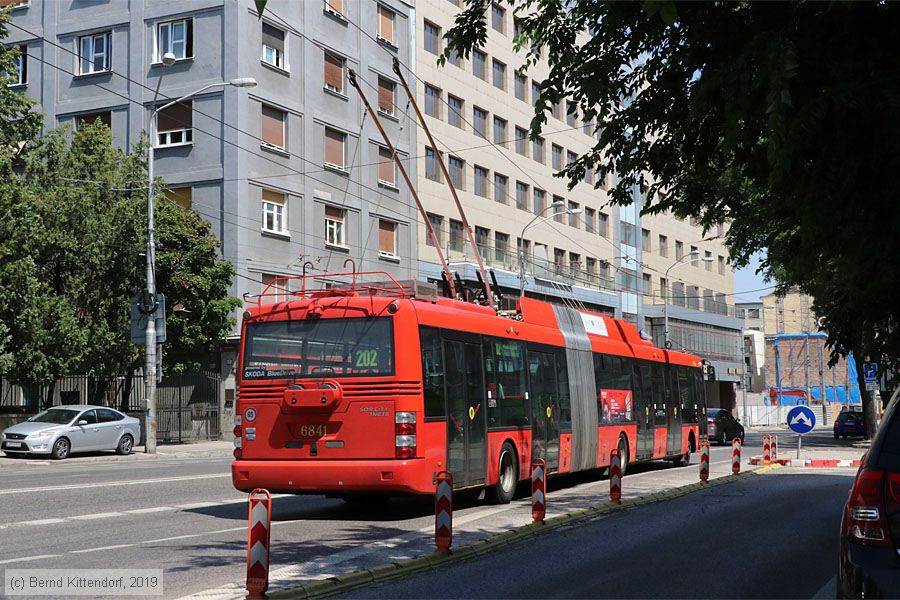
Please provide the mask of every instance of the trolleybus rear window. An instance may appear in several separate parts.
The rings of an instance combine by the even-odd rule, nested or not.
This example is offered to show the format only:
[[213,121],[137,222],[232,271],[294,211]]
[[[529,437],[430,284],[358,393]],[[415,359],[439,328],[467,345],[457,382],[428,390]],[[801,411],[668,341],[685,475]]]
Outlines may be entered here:
[[393,341],[393,329],[390,317],[372,318],[324,319],[249,324],[246,328],[244,354],[243,375],[245,379],[352,376],[386,376],[394,374]]

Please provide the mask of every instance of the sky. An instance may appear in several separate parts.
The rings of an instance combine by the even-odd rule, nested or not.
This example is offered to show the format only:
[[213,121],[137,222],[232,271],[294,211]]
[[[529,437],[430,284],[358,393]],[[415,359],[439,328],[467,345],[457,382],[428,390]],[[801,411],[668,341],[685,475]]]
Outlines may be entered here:
[[[735,271],[734,284],[734,301],[739,302],[758,301],[760,297],[771,293],[773,282],[765,283],[761,276],[755,273],[760,261],[764,254],[758,253],[751,258],[750,264],[746,267]],[[760,290],[760,288],[770,288],[768,289]]]

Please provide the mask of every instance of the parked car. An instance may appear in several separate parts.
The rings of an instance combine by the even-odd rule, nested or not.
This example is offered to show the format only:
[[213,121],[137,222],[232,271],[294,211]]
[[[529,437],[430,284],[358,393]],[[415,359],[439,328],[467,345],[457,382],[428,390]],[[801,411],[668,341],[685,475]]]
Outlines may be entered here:
[[0,435],[0,448],[8,456],[31,454],[44,454],[56,459],[64,459],[72,453],[90,451],[113,450],[122,455],[131,453],[136,440],[140,440],[140,421],[109,408],[89,405],[71,405],[51,408],[5,430]]
[[862,411],[851,410],[841,412],[835,422],[833,427],[834,431],[834,439],[841,437],[847,438],[849,436],[865,437],[865,423],[864,416]]
[[717,408],[707,408],[708,438],[711,442],[717,442],[722,445],[729,443],[738,436],[743,444],[745,432],[744,428],[733,416],[727,409]]
[[900,412],[896,398],[888,407],[882,419],[882,425],[877,431],[868,452],[864,455],[842,515],[840,534],[839,566],[837,580],[837,598],[895,598],[900,596],[900,506]]

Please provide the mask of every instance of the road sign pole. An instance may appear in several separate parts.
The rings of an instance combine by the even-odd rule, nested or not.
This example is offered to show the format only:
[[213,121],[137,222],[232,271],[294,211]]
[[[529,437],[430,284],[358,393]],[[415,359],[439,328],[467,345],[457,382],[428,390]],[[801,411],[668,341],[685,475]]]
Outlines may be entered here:
[[797,455],[797,456],[798,461],[801,457],[802,436],[798,434]]

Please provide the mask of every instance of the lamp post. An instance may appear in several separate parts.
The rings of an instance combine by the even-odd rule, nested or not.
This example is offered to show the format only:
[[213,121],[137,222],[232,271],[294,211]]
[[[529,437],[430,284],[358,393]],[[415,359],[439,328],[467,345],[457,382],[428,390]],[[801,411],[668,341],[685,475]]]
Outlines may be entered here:
[[[664,346],[667,350],[671,348],[671,342],[669,338],[669,318],[668,313],[670,280],[669,282],[669,272],[680,264],[684,264],[685,260],[699,257],[699,252],[692,252],[683,256],[670,266],[666,271],[664,277],[666,281],[664,300]],[[705,262],[712,262],[712,257],[706,257],[702,259]]]
[[[566,209],[564,202],[553,202],[541,211],[528,223],[522,228],[519,238],[519,244],[520,282],[520,297],[524,297],[525,289],[525,276],[526,266],[524,250],[524,235],[526,230],[533,226],[562,214],[576,215],[581,213],[581,209]],[[552,208],[561,208],[565,210],[555,212],[546,216],[542,216],[545,212]]]
[[[158,305],[156,298],[155,263],[155,222],[154,199],[154,151],[156,143],[156,124],[161,111],[214,87],[226,86],[241,87],[255,87],[257,82],[252,78],[239,78],[228,81],[209,84],[153,110],[148,118],[149,141],[147,153],[148,175],[148,232],[146,272],[147,288],[142,308],[147,316],[146,339],[145,391],[147,406],[146,438],[145,453],[156,454],[157,413],[156,406],[156,384],[157,340],[155,322],[155,315]],[[175,62],[174,54],[166,53],[163,58],[163,66],[169,66]],[[154,98],[154,103],[159,89],[159,81]]]

